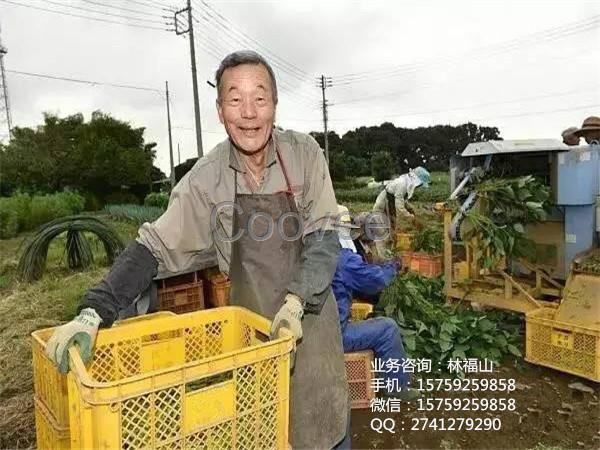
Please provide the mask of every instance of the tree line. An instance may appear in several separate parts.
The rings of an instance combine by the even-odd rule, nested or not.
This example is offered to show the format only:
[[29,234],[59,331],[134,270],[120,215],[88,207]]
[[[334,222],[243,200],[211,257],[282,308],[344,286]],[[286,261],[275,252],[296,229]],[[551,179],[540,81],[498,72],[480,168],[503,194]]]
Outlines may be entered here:
[[[373,176],[378,180],[386,179],[395,174],[403,173],[414,167],[421,165],[433,171],[444,171],[449,169],[449,160],[452,156],[460,153],[469,143],[501,139],[498,128],[481,126],[470,122],[459,126],[439,125],[426,127],[410,128],[397,127],[391,123],[387,122],[378,126],[362,127],[347,132],[341,137],[333,131],[328,133],[330,160],[330,172],[334,180],[342,180],[348,176]],[[324,134],[320,132],[311,132],[311,134],[324,149]]]
[[[0,145],[0,195],[6,196],[15,191],[34,193],[49,193],[69,189],[91,194],[103,203],[108,197],[122,194],[125,186],[130,201],[141,200],[150,190],[151,183],[165,178],[165,174],[152,165],[156,155],[156,143],[144,141],[144,128],[134,128],[128,123],[96,110],[87,123],[81,113],[61,118],[53,114],[44,114],[43,124],[35,128],[15,127],[9,145]],[[379,181],[421,165],[431,170],[447,170],[450,157],[459,153],[470,143],[501,138],[498,128],[481,126],[471,123],[456,126],[444,125],[414,128],[403,128],[387,122],[377,126],[359,127],[340,136],[334,132],[329,132],[330,171],[333,179],[339,181],[347,177],[373,176]],[[324,147],[323,132],[311,132],[312,136]]]
[[162,179],[165,175],[153,165],[156,152],[156,143],[146,143],[143,136],[145,128],[133,128],[129,123],[115,119],[109,115],[96,110],[87,123],[81,113],[61,118],[53,114],[44,114],[43,124],[35,128],[15,127],[12,131],[12,139],[8,145],[0,146],[0,165],[1,171],[0,194],[7,195],[17,190],[32,193],[48,193],[70,189],[92,194],[102,200],[111,195],[122,193],[125,186],[129,195],[143,199],[152,181]]

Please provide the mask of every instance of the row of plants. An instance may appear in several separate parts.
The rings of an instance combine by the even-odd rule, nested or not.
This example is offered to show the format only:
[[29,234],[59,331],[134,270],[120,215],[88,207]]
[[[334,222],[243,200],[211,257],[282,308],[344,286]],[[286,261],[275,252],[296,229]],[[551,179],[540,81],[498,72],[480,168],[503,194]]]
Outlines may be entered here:
[[14,237],[20,232],[32,230],[41,225],[57,218],[79,213],[84,210],[85,202],[85,198],[78,193],[65,191],[53,194],[41,195],[32,195],[24,193],[17,193],[9,197],[4,197],[0,198],[0,239],[6,239]]
[[[381,187],[371,188],[366,187],[366,180],[364,176],[357,178],[348,178],[343,181],[334,182],[334,187],[337,199],[339,203],[354,202],[364,202],[373,204],[381,191]],[[411,200],[414,202],[427,202],[432,203],[445,201],[450,196],[450,190],[449,177],[447,173],[437,172],[431,173],[431,185],[426,189],[416,189]]]
[[153,222],[159,218],[164,213],[165,209],[157,206],[145,206],[133,204],[126,204],[122,205],[105,205],[105,211],[111,219],[132,222],[139,226],[146,222]]
[[443,278],[427,278],[414,273],[410,273],[395,279],[391,285],[385,289],[376,308],[377,312],[395,320],[401,328],[406,351],[410,357],[432,359],[432,367],[445,367],[448,360],[470,358],[488,359],[498,363],[506,354],[521,356],[520,345],[521,322],[516,315],[499,311],[481,312],[457,306],[446,305],[443,290]]
[[158,207],[166,210],[169,200],[169,195],[161,192],[157,193],[152,192],[147,195],[144,200],[144,206]]

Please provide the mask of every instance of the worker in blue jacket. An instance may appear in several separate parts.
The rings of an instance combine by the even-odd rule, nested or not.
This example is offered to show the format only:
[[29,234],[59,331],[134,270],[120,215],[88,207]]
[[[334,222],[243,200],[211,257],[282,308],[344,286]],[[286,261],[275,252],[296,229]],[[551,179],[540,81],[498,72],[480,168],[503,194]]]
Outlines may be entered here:
[[[356,322],[349,322],[352,300],[356,296],[374,296],[378,294],[393,281],[399,267],[396,261],[383,264],[367,264],[358,253],[350,232],[349,215],[346,220],[342,207],[338,211],[340,215],[340,226],[338,230],[341,248],[338,258],[337,266],[332,283],[333,293],[337,302],[340,319],[344,353],[366,350],[373,350],[376,359],[386,362],[391,359],[397,362],[396,369],[384,374],[376,374],[379,378],[383,375],[386,380],[386,389],[385,394],[405,400],[410,400],[418,396],[418,391],[410,388],[410,375],[397,368],[406,357],[399,327],[393,319],[382,317],[374,318]],[[363,237],[365,233],[359,232]]]

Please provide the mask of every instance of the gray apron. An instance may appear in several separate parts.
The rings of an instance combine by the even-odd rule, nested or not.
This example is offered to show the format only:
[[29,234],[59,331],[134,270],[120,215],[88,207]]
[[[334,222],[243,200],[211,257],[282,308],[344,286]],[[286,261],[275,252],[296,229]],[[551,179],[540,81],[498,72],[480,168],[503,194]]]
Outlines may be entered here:
[[[295,365],[291,376],[290,391],[290,442],[293,449],[331,449],[344,438],[348,419],[348,387],[346,378],[339,318],[336,303],[331,291],[319,315],[307,314],[302,321],[303,337],[297,347]],[[247,308],[271,320],[279,310],[287,293],[287,288],[299,260],[302,247],[301,237],[294,240],[284,239],[277,227],[279,218],[286,213],[297,213],[285,167],[277,149],[277,156],[286,180],[287,191],[273,194],[237,194],[237,171],[235,177],[235,202],[242,208],[243,212],[234,211],[233,232],[235,237],[239,230],[244,230],[243,236],[232,244],[230,271],[229,275],[232,282],[230,304]],[[253,236],[264,236],[268,230],[267,216],[274,223],[273,234],[267,239],[258,240],[249,235],[247,226],[249,217],[258,211],[264,216],[255,220],[252,225]],[[290,218],[282,222],[285,236],[291,237],[299,234],[299,222]]]

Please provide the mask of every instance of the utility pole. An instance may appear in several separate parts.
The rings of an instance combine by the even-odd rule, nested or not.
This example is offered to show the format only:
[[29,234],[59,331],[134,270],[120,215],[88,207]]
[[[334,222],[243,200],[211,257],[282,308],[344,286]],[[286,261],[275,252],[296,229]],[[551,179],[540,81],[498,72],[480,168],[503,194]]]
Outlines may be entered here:
[[[196,138],[197,144],[198,158],[202,158],[203,154],[202,138],[200,114],[200,110],[198,90],[195,49],[195,45],[193,29],[193,20],[191,0],[187,0],[187,7],[174,13],[175,31],[177,35],[189,33],[189,39],[191,63],[193,94],[195,117]],[[178,29],[178,24],[177,15],[187,12],[188,29],[182,31]]]
[[169,148],[170,160],[170,164],[171,174],[170,172],[171,190],[175,187],[176,182],[174,164],[172,141],[171,125],[170,112],[169,91],[168,86],[168,81],[165,81],[166,91],[167,115],[168,126]]
[[182,164],[181,163],[180,154],[180,145],[178,141],[177,145],[178,159],[178,165]]
[[322,75],[318,80],[319,84],[318,85],[322,91],[322,106],[324,129],[324,135],[325,157],[328,164],[329,164],[329,157],[328,134],[328,111],[327,109],[328,105],[325,93],[326,88],[332,86],[332,78]]
[[[12,128],[8,91],[4,62],[4,57],[7,53],[7,49],[3,46],[0,37],[0,124],[5,123],[8,134],[8,140],[10,140]],[[0,136],[3,134],[0,130]]]

